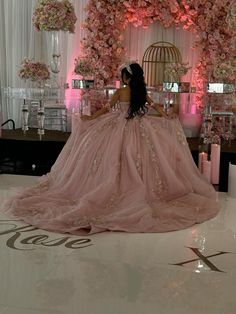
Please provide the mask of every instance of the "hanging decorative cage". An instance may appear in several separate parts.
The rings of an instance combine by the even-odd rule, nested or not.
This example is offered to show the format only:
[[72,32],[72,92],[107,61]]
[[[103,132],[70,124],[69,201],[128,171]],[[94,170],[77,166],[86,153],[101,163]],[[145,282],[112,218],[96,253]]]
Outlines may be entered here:
[[182,57],[180,52],[178,48],[174,45],[168,42],[160,41],[162,42],[157,42],[149,46],[146,50],[143,57],[142,61],[142,65],[147,85],[148,86],[155,87],[164,83],[162,82],[171,82],[171,78],[165,72],[166,68],[170,65],[174,63],[182,63]]

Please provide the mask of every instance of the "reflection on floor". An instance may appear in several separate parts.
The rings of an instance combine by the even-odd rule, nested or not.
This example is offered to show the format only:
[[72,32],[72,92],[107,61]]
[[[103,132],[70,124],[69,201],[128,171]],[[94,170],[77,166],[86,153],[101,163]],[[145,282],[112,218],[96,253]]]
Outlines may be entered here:
[[[230,314],[236,313],[235,283],[236,275],[236,199],[228,198],[226,194],[220,192],[221,211],[217,217],[209,221],[185,230],[160,234],[144,234],[106,233],[85,237],[61,235],[30,227],[19,221],[9,221],[9,217],[0,215],[0,314],[134,314]],[[28,186],[34,184],[38,178],[34,177],[8,175],[0,175],[0,198],[1,202],[11,194],[9,187],[20,186]]]

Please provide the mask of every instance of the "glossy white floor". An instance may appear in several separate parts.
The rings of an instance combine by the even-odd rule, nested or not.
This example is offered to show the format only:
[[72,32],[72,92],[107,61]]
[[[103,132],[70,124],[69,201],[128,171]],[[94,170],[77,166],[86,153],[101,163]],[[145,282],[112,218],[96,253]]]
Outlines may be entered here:
[[[226,194],[220,193],[220,198],[222,209],[218,216],[214,219],[186,230],[161,234],[141,234],[105,233],[87,237],[70,237],[41,230],[35,230],[18,221],[7,221],[8,217],[0,215],[0,314],[141,314],[203,314],[225,314],[236,313],[236,299],[235,295],[236,273],[236,199],[228,198]],[[33,184],[37,178],[33,177],[6,175],[0,175],[0,199],[1,203],[9,194],[9,187],[18,186],[27,186]],[[39,234],[43,237],[33,237]]]

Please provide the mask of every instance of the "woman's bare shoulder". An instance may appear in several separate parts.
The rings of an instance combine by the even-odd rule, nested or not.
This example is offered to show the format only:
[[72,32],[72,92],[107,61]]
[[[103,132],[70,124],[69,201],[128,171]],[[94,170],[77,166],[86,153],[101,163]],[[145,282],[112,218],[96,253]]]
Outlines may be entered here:
[[126,87],[123,87],[119,89],[119,93],[121,97],[129,97],[130,95],[130,89],[127,85]]
[[124,101],[125,101],[125,102],[130,100],[130,91],[129,87],[125,86],[127,87],[120,88],[119,91],[119,97],[120,95],[119,99],[121,102]]

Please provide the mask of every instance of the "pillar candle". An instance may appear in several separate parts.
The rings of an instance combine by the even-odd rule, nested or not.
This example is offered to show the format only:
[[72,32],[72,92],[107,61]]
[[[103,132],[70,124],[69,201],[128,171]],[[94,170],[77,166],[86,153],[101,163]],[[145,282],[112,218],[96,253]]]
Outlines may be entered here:
[[207,179],[210,184],[211,180],[211,161],[205,160],[203,162],[203,173],[204,175]]
[[228,195],[233,198],[236,198],[236,165],[231,165],[233,164],[229,163],[229,167],[228,184]]
[[201,173],[203,173],[203,161],[206,160],[207,160],[207,153],[205,152],[201,152],[200,154],[199,152],[198,159],[198,167]]
[[120,81],[118,80],[116,80],[115,85],[115,86],[118,90],[120,87]]
[[219,184],[219,180],[220,162],[220,145],[218,144],[211,144],[211,183],[214,184]]

